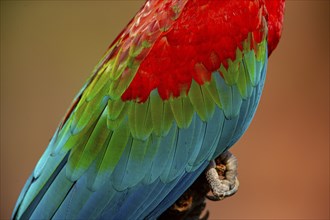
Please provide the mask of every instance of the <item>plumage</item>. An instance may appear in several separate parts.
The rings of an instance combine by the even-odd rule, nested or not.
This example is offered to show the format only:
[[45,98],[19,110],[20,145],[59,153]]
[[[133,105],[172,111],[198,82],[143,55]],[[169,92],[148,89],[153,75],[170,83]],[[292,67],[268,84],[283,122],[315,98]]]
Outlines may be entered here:
[[[267,31],[278,34],[281,25],[283,14],[277,14],[278,19],[268,20],[267,4],[279,4],[283,10],[283,1],[266,2],[259,0],[244,1],[192,0],[149,0],[110,46],[83,88],[78,94],[21,193],[13,213],[13,219],[45,218],[64,219],[154,219],[169,207],[195,180],[203,171],[210,161],[232,146],[243,134],[251,122],[257,107],[265,79],[268,56],[270,52]],[[277,44],[275,37],[271,36],[273,44]],[[276,21],[279,25],[268,25]]]

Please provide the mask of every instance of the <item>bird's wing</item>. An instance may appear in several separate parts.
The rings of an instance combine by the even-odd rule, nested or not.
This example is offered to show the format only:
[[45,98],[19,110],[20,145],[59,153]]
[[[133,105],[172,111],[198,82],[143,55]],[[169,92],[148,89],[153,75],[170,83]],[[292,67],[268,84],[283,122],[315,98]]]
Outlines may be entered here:
[[[180,94],[165,99],[159,92],[160,88],[153,89],[147,97],[131,99],[124,97],[137,73],[141,64],[151,52],[162,36],[173,24],[175,19],[162,20],[162,16],[169,17],[158,12],[158,16],[150,18],[148,14],[153,6],[147,4],[110,47],[96,68],[94,73],[78,95],[36,167],[17,203],[18,212],[14,217],[31,218],[36,217],[43,218],[75,216],[88,205],[82,217],[92,212],[101,213],[108,209],[115,213],[124,206],[132,205],[136,209],[152,211],[155,207],[150,203],[158,204],[163,201],[168,206],[182,193],[202,171],[210,160],[223,151],[242,135],[244,129],[240,128],[246,114],[252,107],[243,103],[253,95],[262,75],[265,71],[265,62],[267,58],[265,33],[262,41],[256,44],[252,33],[248,34],[241,49],[237,48],[235,61],[228,59],[228,69],[223,66],[203,78],[204,65],[195,63],[195,67],[199,78],[190,82],[189,87],[182,87]],[[150,206],[126,202],[144,194]],[[176,192],[174,196],[167,197],[172,189]],[[179,10],[170,16],[178,17]],[[103,201],[102,205],[98,205],[97,201]],[[143,24],[143,18],[149,21]]]

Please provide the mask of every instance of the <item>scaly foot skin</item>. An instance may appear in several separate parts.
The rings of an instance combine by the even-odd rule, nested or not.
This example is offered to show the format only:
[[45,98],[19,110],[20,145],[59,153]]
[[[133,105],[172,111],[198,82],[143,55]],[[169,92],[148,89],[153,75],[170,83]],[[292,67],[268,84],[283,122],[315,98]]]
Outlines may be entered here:
[[226,151],[219,156],[216,160],[211,161],[209,166],[206,172],[206,178],[208,182],[211,189],[212,195],[206,195],[207,198],[213,201],[218,201],[230,196],[234,195],[238,190],[239,184],[237,177],[237,160],[235,156],[228,151]]

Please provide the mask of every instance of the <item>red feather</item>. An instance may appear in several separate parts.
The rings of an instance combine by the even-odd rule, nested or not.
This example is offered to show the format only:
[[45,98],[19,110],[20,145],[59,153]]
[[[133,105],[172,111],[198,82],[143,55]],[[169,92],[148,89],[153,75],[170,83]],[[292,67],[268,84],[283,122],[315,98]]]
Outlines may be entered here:
[[[221,63],[227,68],[227,59],[235,60],[237,48],[243,49],[242,42],[248,37],[248,33],[252,33],[257,43],[262,40],[262,17],[267,15],[264,1],[258,0],[188,0],[177,19],[164,31],[160,34],[154,43],[149,53],[141,63],[138,72],[129,87],[122,96],[122,100],[138,100],[142,102],[146,100],[153,89],[157,89],[162,99],[166,100],[172,97],[180,96],[183,92],[188,92],[191,82],[193,79],[200,84],[210,80],[211,73],[219,68]],[[160,3],[165,1],[159,0],[157,6],[163,10],[170,10],[167,14],[172,16],[157,18],[161,24],[170,23],[174,18],[173,11],[177,1],[170,1],[170,3]],[[280,32],[277,25],[281,25],[282,23],[273,24],[275,19],[277,21],[276,15],[269,16],[271,24],[270,31],[270,52],[274,49],[279,38]],[[268,0],[266,6],[270,6],[270,11],[273,12],[283,1],[274,1]]]

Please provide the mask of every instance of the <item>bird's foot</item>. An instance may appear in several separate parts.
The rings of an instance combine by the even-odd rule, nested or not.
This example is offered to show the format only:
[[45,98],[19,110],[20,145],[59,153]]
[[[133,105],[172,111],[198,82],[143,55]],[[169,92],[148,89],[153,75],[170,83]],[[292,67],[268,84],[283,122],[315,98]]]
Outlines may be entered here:
[[211,189],[211,194],[206,195],[207,198],[213,201],[217,201],[233,195],[238,191],[239,183],[237,176],[237,160],[235,156],[228,151],[226,151],[214,160],[216,161],[211,161],[209,166],[206,172],[206,178],[208,182]]

